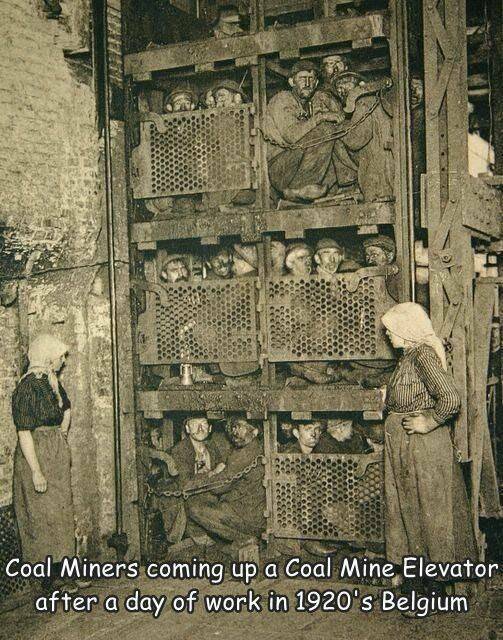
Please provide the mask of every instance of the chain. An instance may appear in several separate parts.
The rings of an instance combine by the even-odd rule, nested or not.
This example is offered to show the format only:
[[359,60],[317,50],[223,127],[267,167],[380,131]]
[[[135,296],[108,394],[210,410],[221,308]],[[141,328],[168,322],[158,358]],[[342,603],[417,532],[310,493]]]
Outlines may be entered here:
[[217,480],[198,487],[181,490],[165,491],[159,491],[149,488],[147,495],[153,494],[159,497],[166,497],[181,498],[186,500],[193,495],[210,491],[216,488],[221,488],[233,482],[242,478],[253,470],[263,459],[263,455],[259,455],[254,458],[252,462],[241,470],[231,477],[224,480]]
[[282,143],[269,137],[259,126],[257,129],[261,134],[265,142],[286,149],[294,150],[301,149],[306,149],[323,144],[329,141],[334,141],[344,137],[370,117],[380,103],[381,94],[379,93],[374,102],[358,121],[355,122],[349,126],[327,137],[316,139],[307,144],[294,144]]

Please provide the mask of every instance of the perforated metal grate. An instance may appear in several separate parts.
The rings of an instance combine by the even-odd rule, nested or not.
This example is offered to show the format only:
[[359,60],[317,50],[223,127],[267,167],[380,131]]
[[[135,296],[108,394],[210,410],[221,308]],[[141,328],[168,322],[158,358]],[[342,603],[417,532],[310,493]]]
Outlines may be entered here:
[[15,578],[5,577],[4,568],[8,560],[14,557],[19,557],[21,553],[13,510],[11,506],[0,508],[0,602],[4,600],[9,596],[21,592],[27,588],[28,584],[27,580],[20,578]]
[[145,198],[220,191],[246,189],[251,186],[250,104],[232,108],[204,110],[172,114],[161,116],[166,130],[161,133],[154,122],[141,123],[141,144],[133,152],[133,189],[135,198]]
[[184,362],[200,363],[211,362],[243,362],[258,360],[256,309],[256,280],[252,278],[238,280],[201,282],[196,284],[178,283],[166,286],[166,295],[162,301],[157,294],[147,294],[147,310],[139,319],[139,350],[141,364],[164,364]]
[[380,317],[393,303],[386,290],[384,276],[362,277],[355,292],[348,288],[350,275],[342,274],[331,280],[314,276],[303,278],[288,277],[271,279],[267,286],[269,357],[270,361],[284,361],[393,358],[392,352],[380,323]]
[[296,537],[300,538],[382,542],[384,533],[383,496],[383,466],[382,461],[367,465],[368,455],[311,454],[276,454],[273,464],[274,535],[280,537]]

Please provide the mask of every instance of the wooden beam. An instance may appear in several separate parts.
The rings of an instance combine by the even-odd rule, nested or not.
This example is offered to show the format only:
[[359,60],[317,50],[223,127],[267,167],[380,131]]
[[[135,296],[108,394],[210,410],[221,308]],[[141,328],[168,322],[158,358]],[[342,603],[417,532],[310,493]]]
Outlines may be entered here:
[[288,29],[270,29],[239,37],[180,43],[138,53],[126,55],[124,59],[124,74],[144,78],[146,74],[166,70],[240,58],[248,56],[268,55],[300,47],[307,48],[362,39],[385,37],[387,22],[385,13],[376,13],[353,18],[326,19],[300,24]]

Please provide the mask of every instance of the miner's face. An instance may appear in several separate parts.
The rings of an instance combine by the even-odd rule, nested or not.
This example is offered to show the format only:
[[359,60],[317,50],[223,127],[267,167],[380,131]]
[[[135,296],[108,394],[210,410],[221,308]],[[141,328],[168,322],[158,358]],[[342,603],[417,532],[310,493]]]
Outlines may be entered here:
[[284,273],[283,272],[285,260],[286,249],[284,244],[280,242],[274,241],[271,244],[271,262],[272,272],[278,274]]
[[182,112],[191,111],[195,109],[195,104],[192,100],[192,97],[190,93],[181,93],[176,94],[170,101],[165,104],[165,112]]
[[365,256],[367,265],[374,266],[383,266],[392,263],[394,259],[394,255],[390,252],[388,252],[380,246],[370,246],[365,248]]
[[293,433],[299,442],[300,445],[312,449],[318,444],[321,436],[321,423],[317,422],[310,422],[312,423],[302,424],[293,429]]
[[345,60],[342,56],[329,56],[322,61],[322,73],[323,77],[326,81],[330,81],[333,77],[349,69]]
[[214,274],[221,278],[228,278],[231,276],[233,263],[232,256],[229,251],[225,250],[220,252],[211,258],[209,262],[212,270]]
[[350,78],[344,78],[341,80],[337,81],[335,89],[337,94],[341,100],[345,102],[346,99],[350,91],[357,87],[360,84],[356,78],[348,77]]
[[331,274],[335,274],[344,258],[343,252],[336,247],[323,249],[318,251],[316,255],[316,261],[321,269]]
[[233,106],[237,104],[241,104],[242,98],[240,94],[225,88],[219,88],[214,92],[216,106],[219,108],[229,107]]
[[206,440],[209,435],[211,431],[211,426],[206,418],[194,418],[187,421],[186,426],[186,431],[191,439],[200,442]]
[[300,249],[291,254],[289,261],[289,268],[292,275],[297,276],[301,276],[310,275],[312,272],[312,260],[311,253],[306,249]]
[[188,270],[185,264],[182,260],[173,260],[166,264],[165,264],[161,273],[161,280],[168,283],[174,283],[180,281],[187,281],[189,276]]
[[351,420],[330,420],[327,426],[327,430],[332,437],[338,441],[341,442],[351,438],[353,431],[353,426]]
[[306,100],[310,99],[315,93],[318,82],[316,71],[305,71],[300,71],[289,79],[289,83],[293,90],[301,99]]
[[412,108],[417,108],[423,102],[424,92],[424,86],[422,80],[419,78],[411,78],[411,104]]
[[233,426],[231,432],[231,438],[233,443],[235,447],[240,448],[244,447],[248,444],[255,438],[259,431],[252,425],[243,419],[237,421]]
[[215,106],[215,98],[214,98],[212,90],[208,90],[205,95],[204,101],[207,108],[214,108]]

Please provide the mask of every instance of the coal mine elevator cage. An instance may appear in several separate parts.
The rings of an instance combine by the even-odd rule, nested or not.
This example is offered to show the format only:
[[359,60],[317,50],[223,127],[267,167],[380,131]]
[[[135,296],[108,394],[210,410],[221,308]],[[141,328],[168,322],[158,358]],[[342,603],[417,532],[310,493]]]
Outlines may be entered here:
[[[383,387],[348,383],[285,385],[282,371],[293,363],[391,361],[394,356],[379,319],[395,303],[387,284],[394,279],[396,300],[407,301],[417,299],[415,246],[420,239],[427,250],[427,297],[434,328],[447,345],[448,363],[463,402],[453,428],[453,442],[468,483],[481,556],[486,552],[478,517],[500,517],[498,477],[495,461],[496,421],[501,394],[501,365],[493,365],[492,335],[500,320],[498,273],[483,277],[474,272],[474,247],[490,256],[501,239],[501,181],[498,175],[472,177],[468,170],[468,78],[466,6],[463,0],[423,0],[413,20],[423,28],[414,34],[408,1],[391,0],[365,12],[358,3],[336,0],[251,0],[245,32],[233,37],[212,37],[147,46],[129,46],[135,5],[123,10],[125,122],[133,324],[139,506],[143,557],[153,557],[160,536],[151,504],[152,464],[140,450],[156,447],[166,449],[182,437],[183,418],[203,411],[215,424],[231,415],[242,415],[259,426],[263,436],[267,526],[264,537],[271,546],[280,538],[348,541],[367,548],[384,544],[384,464],[382,446],[367,454],[300,454],[281,450],[280,423],[336,415],[357,415],[361,424],[378,424],[383,418],[385,395]],[[319,61],[334,53],[347,57],[350,69],[372,75],[391,112],[394,180],[391,196],[372,200],[327,198],[290,206],[275,200],[269,174],[265,115],[270,98],[279,90],[288,90],[287,71],[297,60]],[[392,237],[396,245],[396,264],[365,267],[331,277],[280,275],[271,269],[273,243],[311,242],[326,236],[358,239],[378,232]],[[234,80],[248,98],[232,106],[169,112],[163,109],[164,94],[178,83],[191,82],[202,91],[221,78]],[[246,278],[207,278],[206,259],[217,247],[256,246],[256,269]],[[424,81],[424,138],[413,137],[410,84],[416,70]],[[185,256],[191,277],[168,283],[161,276],[164,262],[173,254]],[[198,20],[214,7],[201,1],[179,9]],[[198,381],[196,371],[220,371],[212,381]],[[244,377],[223,375],[227,370],[248,372]],[[416,145],[421,145],[422,165],[418,170]],[[236,204],[235,194],[247,195],[246,204]],[[187,364],[193,369],[184,379]]]

